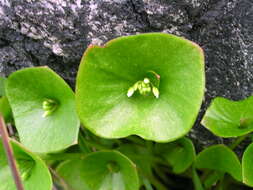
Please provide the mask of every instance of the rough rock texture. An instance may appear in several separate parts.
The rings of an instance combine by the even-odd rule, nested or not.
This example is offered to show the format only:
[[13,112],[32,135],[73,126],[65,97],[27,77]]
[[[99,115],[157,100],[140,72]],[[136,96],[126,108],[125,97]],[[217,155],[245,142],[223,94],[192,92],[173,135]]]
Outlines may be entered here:
[[202,46],[206,54],[206,79],[207,83],[206,96],[199,119],[190,134],[199,148],[211,144],[224,142],[225,140],[214,136],[198,123],[211,99],[217,96],[222,96],[236,100],[244,98],[252,94],[253,78],[253,0],[247,0],[88,0],[43,0],[39,1],[33,0],[0,0],[0,73],[6,75],[20,68],[42,65],[47,65],[61,75],[74,87],[76,73],[82,54],[89,44],[102,44],[111,39],[120,36],[148,32],[162,32],[180,35],[196,42]]

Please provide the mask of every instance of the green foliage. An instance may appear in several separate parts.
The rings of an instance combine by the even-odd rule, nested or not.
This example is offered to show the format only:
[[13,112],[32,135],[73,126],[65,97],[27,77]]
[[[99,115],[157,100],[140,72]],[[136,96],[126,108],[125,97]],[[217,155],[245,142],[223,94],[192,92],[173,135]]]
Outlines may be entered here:
[[[11,143],[17,163],[19,170],[24,186],[25,190],[34,190],[36,187],[36,190],[52,190],[52,181],[51,176],[46,165],[45,164],[38,156],[32,153],[27,150],[17,142],[13,140],[12,139]],[[0,182],[1,180],[0,186],[0,190],[16,190],[16,189],[11,173],[6,156],[5,155],[5,151],[2,144],[2,140],[0,138]]]
[[4,118],[5,122],[9,123],[10,122],[12,121],[12,113],[7,97],[5,95],[5,88],[6,78],[2,77],[0,77],[0,113]]
[[253,131],[253,106],[251,106],[253,103],[253,96],[241,101],[232,101],[221,97],[215,98],[206,112],[202,120],[202,124],[208,129],[218,136],[225,137],[235,137],[244,135],[249,133]]
[[[78,72],[76,88],[77,110],[83,125],[97,135],[102,137],[111,138],[125,137],[129,135],[135,134],[147,139],[162,142],[172,141],[181,137],[187,133],[193,125],[202,101],[204,90],[204,58],[202,50],[195,44],[187,40],[171,35],[166,34],[152,33],[119,38],[111,41],[102,47],[92,46],[87,49],[84,55]],[[150,77],[150,73],[156,76],[156,81]],[[157,91],[152,91],[153,87],[158,88],[159,96]],[[160,85],[158,87],[157,80],[159,80]],[[149,79],[149,81],[143,79]]]
[[242,162],[242,168],[243,182],[248,185],[252,187],[253,187],[253,143],[251,143],[247,148],[244,153],[243,155]]
[[139,145],[133,144],[122,144],[119,148],[118,150],[125,155],[135,163],[139,171],[144,173],[148,176],[151,176],[152,174],[153,156],[151,152],[145,147]]
[[[25,69],[15,72],[8,77],[6,89],[7,96],[13,112],[16,127],[18,131],[21,143],[34,152],[44,153],[62,150],[73,144],[77,143],[79,125],[79,121],[75,109],[75,101],[74,94],[68,85],[55,73],[50,69],[46,67],[39,67],[37,68],[31,68]],[[44,104],[49,100],[56,102],[58,103],[49,110],[50,114],[48,114]]]
[[214,145],[210,147],[209,147],[198,154],[198,155],[195,162],[195,167],[199,169],[207,169],[228,173],[237,180],[240,181],[242,180],[242,176],[241,165],[239,160],[235,153],[227,147],[223,145]]
[[120,153],[115,151],[101,151],[87,155],[84,159],[80,160],[67,161],[60,165],[57,170],[60,176],[63,177],[73,190],[103,190],[138,190],[139,188],[138,175],[134,164],[126,157]]
[[[202,120],[202,124],[216,135],[223,137],[237,137],[230,146],[216,145],[207,148],[196,154],[192,140],[183,136],[190,130],[193,125],[201,105],[204,91],[204,58],[202,50],[195,44],[187,40],[172,35],[157,33],[152,33],[119,38],[109,42],[104,46],[90,46],[83,56],[78,73],[75,94],[65,81],[50,69],[46,67],[29,68],[14,72],[6,79],[0,76],[0,113],[8,124],[8,129],[12,130],[13,138],[20,139],[22,145],[15,141],[11,140],[15,158],[26,190],[52,190],[52,181],[48,167],[52,174],[54,183],[63,190],[166,190],[170,189],[219,190],[232,190],[243,189],[243,185],[253,186],[253,144],[249,145],[242,158],[242,165],[233,150],[244,140],[249,137],[253,129],[253,96],[241,101],[236,102],[221,98],[217,98],[211,103]],[[1,140],[0,143],[0,190],[12,190],[16,189]],[[192,184],[185,185],[181,180],[192,180]],[[79,116],[84,127],[79,131]],[[180,180],[175,180],[176,175]]]
[[158,153],[164,157],[168,162],[173,169],[173,172],[177,174],[182,173],[191,166],[192,163],[195,159],[196,154],[195,151],[193,144],[188,138],[182,138],[178,140],[170,143],[164,144],[157,144],[157,146],[156,148]]
[[5,84],[6,78],[0,76],[0,97],[5,95]]
[[9,102],[6,96],[2,96],[4,97],[0,97],[0,114],[4,117],[5,121],[6,122],[8,123],[12,121],[12,112],[11,108],[9,104]]

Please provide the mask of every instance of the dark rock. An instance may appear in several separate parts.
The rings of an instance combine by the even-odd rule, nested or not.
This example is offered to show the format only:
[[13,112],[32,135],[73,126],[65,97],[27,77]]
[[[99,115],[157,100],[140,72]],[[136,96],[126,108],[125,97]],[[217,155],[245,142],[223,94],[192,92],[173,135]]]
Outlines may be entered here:
[[0,73],[7,75],[20,68],[43,65],[47,65],[58,73],[74,87],[76,73],[82,55],[88,44],[102,44],[109,40],[120,36],[148,32],[160,32],[171,33],[182,36],[194,41],[202,46],[206,54],[206,78],[207,84],[206,97],[202,107],[200,116],[189,136],[194,140],[198,150],[208,145],[216,143],[228,143],[229,141],[214,136],[199,124],[201,118],[211,99],[217,96],[221,96],[238,100],[251,95],[253,84],[253,8],[253,0],[155,0],[93,0],[87,1],[75,0],[43,0],[39,1],[33,0],[0,0]]
[[[252,33],[253,25],[253,1],[246,0],[223,1],[225,0],[213,2],[208,4],[205,11],[196,17],[198,18],[193,18],[194,26],[191,32],[192,40],[200,44],[204,49],[206,57],[206,98],[199,119],[201,118],[204,111],[209,104],[211,100],[217,96],[221,96],[235,100],[239,100],[247,97],[252,94],[253,84],[253,31]],[[230,140],[210,136],[202,126],[197,125],[191,134],[194,139],[199,139],[200,144],[212,143],[215,138],[221,143],[228,143]]]

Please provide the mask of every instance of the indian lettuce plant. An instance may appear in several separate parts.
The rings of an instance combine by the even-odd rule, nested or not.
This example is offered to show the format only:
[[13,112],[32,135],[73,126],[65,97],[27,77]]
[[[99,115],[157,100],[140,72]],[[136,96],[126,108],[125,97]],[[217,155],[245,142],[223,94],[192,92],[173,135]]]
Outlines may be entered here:
[[194,125],[203,100],[205,86],[204,55],[202,49],[196,44],[188,40],[173,35],[158,33],[149,33],[117,38],[102,46],[90,45],[83,55],[77,75],[75,93],[63,79],[48,67],[37,67],[23,69],[12,73],[8,78],[0,77],[0,190],[50,190],[54,189],[73,190],[167,190],[171,189],[220,190],[234,190],[241,189],[246,186],[253,187],[253,144],[248,145],[241,159],[234,151],[243,140],[249,140],[250,134],[253,130],[253,116],[252,97],[236,102],[221,98],[215,98],[206,112],[202,120],[202,125],[216,135],[225,138],[235,138],[232,144],[226,145],[222,144],[209,146],[200,152],[196,152],[193,142],[186,135]]

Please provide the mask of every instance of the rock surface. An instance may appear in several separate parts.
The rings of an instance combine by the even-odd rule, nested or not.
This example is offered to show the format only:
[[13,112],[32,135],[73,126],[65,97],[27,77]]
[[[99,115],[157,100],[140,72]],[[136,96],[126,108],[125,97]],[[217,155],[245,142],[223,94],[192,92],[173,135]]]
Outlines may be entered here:
[[200,150],[204,146],[216,143],[222,143],[226,140],[214,136],[199,124],[200,119],[203,115],[204,111],[209,104],[211,99],[217,96],[221,96],[237,100],[244,98],[252,94],[253,78],[253,0],[247,0],[132,0],[91,0],[87,1],[73,0],[0,0],[0,73],[5,76],[20,68],[43,65],[47,65],[57,72],[74,87],[75,77],[82,54],[89,44],[102,44],[113,38],[126,35],[149,32],[161,32],[170,33],[185,37],[201,45],[206,53],[206,96],[199,119],[189,135],[193,139]]

